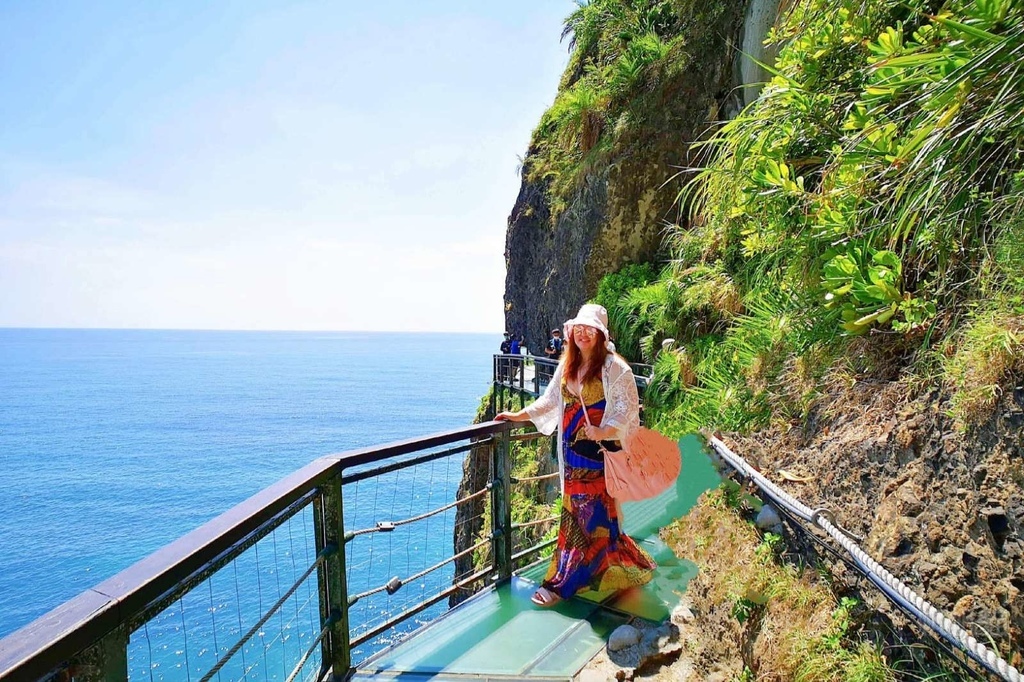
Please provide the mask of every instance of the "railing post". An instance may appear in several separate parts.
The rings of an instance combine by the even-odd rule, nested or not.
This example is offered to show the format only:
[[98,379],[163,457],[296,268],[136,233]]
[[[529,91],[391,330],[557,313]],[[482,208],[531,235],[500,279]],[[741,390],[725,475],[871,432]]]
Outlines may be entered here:
[[492,449],[492,466],[493,476],[491,493],[492,497],[492,543],[494,566],[499,582],[511,578],[512,566],[512,540],[510,490],[511,486],[509,442],[509,434],[507,429],[497,434]]
[[329,627],[330,632],[322,641],[321,647],[323,666],[331,669],[333,679],[340,680],[346,679],[351,667],[351,660],[345,551],[343,505],[341,478],[340,473],[321,486],[321,495],[314,499],[314,519],[317,553],[333,547],[337,550],[329,553],[317,570],[320,603],[321,627]]
[[129,639],[126,628],[122,626],[109,633],[76,656],[71,666],[71,676],[77,682],[125,682],[128,678],[127,648]]
[[533,376],[534,389],[533,393],[538,396],[540,395],[540,368],[544,365],[539,365],[534,358],[532,363],[534,368],[534,378]]

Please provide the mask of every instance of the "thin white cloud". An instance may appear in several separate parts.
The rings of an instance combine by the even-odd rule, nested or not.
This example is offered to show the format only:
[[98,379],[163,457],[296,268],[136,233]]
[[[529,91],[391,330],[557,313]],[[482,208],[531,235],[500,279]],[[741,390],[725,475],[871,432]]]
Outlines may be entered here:
[[29,270],[49,282],[44,291],[29,291],[17,301],[0,295],[0,320],[28,309],[51,312],[57,298],[72,302],[73,311],[49,323],[32,318],[22,324],[68,326],[130,326],[233,329],[367,329],[409,331],[496,331],[501,328],[500,295],[504,274],[501,252],[489,237],[440,245],[424,250],[411,245],[329,239],[291,240],[283,233],[274,239],[185,249],[166,249],[149,242],[126,243],[104,247],[70,248],[55,241],[10,243],[0,246],[0,271],[16,275]]
[[8,215],[21,213],[70,214],[96,220],[108,220],[145,212],[154,208],[157,198],[150,193],[103,178],[65,173],[52,169],[37,168],[21,165],[0,167],[0,177],[6,178],[5,187],[0,193],[4,213]]

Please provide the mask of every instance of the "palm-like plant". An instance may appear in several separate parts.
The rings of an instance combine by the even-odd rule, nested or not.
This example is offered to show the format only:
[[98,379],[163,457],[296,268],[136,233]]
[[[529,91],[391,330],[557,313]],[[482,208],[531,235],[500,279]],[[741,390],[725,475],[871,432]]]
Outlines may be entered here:
[[932,16],[906,6],[894,9],[881,3],[844,4],[838,13],[815,11],[828,3],[808,0],[792,15],[802,31],[791,30],[773,81],[760,98],[739,117],[725,125],[712,143],[716,158],[682,196],[694,211],[708,220],[738,281],[750,287],[783,270],[782,261],[802,263],[784,278],[791,286],[835,293],[825,282],[827,264],[892,249],[899,281],[887,282],[888,298],[871,293],[883,284],[869,281],[867,295],[890,309],[851,310],[851,330],[889,322],[901,329],[915,329],[933,313],[933,301],[954,305],[972,290],[1004,225],[1017,222],[1021,202],[1014,199],[1016,177],[1024,168],[1024,66],[1024,18],[1019,4],[1004,0],[951,3],[945,12]]
[[872,205],[867,215],[889,247],[900,249],[914,269],[913,278],[918,280],[931,272],[950,275],[950,285],[973,280],[987,243],[996,238],[1003,225],[1020,217],[1021,202],[1006,196],[1015,193],[1014,178],[1024,167],[1021,146],[1024,141],[1024,15],[1008,1],[973,3],[964,23],[940,16],[907,41],[877,45],[878,57],[871,66],[871,89],[863,101],[868,106],[857,143],[860,148],[872,131],[892,121],[903,134],[892,144],[891,159],[875,164],[872,178],[882,199]]
[[586,79],[578,82],[575,86],[560,96],[554,107],[554,115],[558,122],[561,141],[565,148],[585,153],[595,147],[604,127],[608,98],[607,92]]

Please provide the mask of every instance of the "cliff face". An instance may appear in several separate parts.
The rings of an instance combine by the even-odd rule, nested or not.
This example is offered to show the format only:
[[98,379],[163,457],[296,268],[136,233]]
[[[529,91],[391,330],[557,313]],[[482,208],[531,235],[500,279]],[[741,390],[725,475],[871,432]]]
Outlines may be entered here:
[[[563,175],[527,173],[508,223],[505,309],[508,330],[523,334],[530,349],[539,349],[548,332],[594,295],[600,278],[628,263],[659,260],[665,226],[676,222],[684,228],[674,232],[702,245],[732,241],[731,251],[712,247],[715,262],[692,259],[684,263],[705,266],[692,282],[677,272],[664,277],[703,303],[719,281],[752,283],[752,274],[773,274],[760,284],[735,291],[758,294],[733,324],[735,335],[665,334],[681,341],[677,373],[666,372],[657,379],[677,388],[680,403],[660,406],[667,426],[685,430],[711,424],[752,435],[732,437],[736,449],[778,482],[780,469],[801,474],[784,483],[802,502],[834,511],[840,523],[865,538],[863,547],[907,583],[986,642],[989,637],[1018,665],[1024,640],[1024,285],[1008,278],[956,279],[953,271],[938,303],[950,306],[928,326],[936,311],[926,298],[916,299],[920,314],[867,333],[828,304],[833,290],[803,280],[817,280],[826,261],[838,267],[833,253],[816,252],[804,243],[788,252],[779,245],[813,233],[801,222],[846,192],[860,202],[867,191],[864,182],[836,190],[836,174],[821,170],[822,159],[838,150],[855,150],[862,136],[843,131],[851,103],[870,90],[874,62],[862,60],[880,27],[902,25],[901,12],[911,12],[918,23],[930,21],[907,7],[879,1],[862,4],[871,21],[846,22],[823,0],[802,3],[814,11],[793,13],[822,31],[790,26],[804,41],[778,60],[798,81],[813,73],[806,95],[841,104],[827,126],[769,91],[745,122],[744,140],[758,142],[736,148],[740,177],[714,206],[728,220],[743,215],[743,223],[715,226],[706,214],[700,224],[686,226],[675,199],[687,179],[686,169],[698,165],[693,143],[707,136],[714,122],[728,118],[757,95],[741,85],[762,80],[765,72],[738,52],[753,52],[759,62],[772,58],[757,50],[779,11],[777,2],[675,2],[688,7],[673,68],[660,71],[657,88],[644,90],[642,113],[621,126],[614,114],[599,134],[611,138],[586,157],[583,171],[567,192]],[[991,251],[998,256],[965,258],[964,271],[1020,273],[1019,232],[979,228],[979,244],[1010,244]],[[956,395],[1002,396],[995,418],[952,418],[964,409]],[[895,279],[907,290],[894,297],[891,310],[910,310],[922,278],[897,265]],[[770,178],[756,150],[788,137],[785,124],[800,132],[800,145],[781,145],[776,170]],[[996,205],[1019,203],[1024,192],[1018,165],[1014,182],[1002,188]],[[786,270],[786,277],[768,268],[743,270],[735,262],[778,262],[780,272],[801,261],[809,271]],[[773,295],[781,283],[814,296],[794,300],[809,311]],[[548,153],[541,123],[526,160]],[[679,329],[694,330],[696,312],[675,315]],[[962,171],[984,163],[969,160],[946,176],[961,183]],[[822,214],[836,230],[855,215]],[[571,67],[562,86],[569,89],[586,69]],[[860,594],[884,612],[888,607],[872,589]],[[990,293],[1005,288],[1016,293],[997,306]],[[879,210],[899,202],[896,196],[875,197]],[[1001,110],[984,98],[974,115]],[[979,292],[948,303],[950,290]],[[840,168],[848,160],[839,153],[826,169]],[[908,109],[901,98],[892,104],[891,116]],[[840,328],[817,334],[822,319]],[[945,36],[958,51],[965,37]],[[1019,224],[993,212],[993,223]],[[991,59],[979,48],[979,70]],[[884,172],[897,174],[899,164],[888,162]],[[878,245],[876,265],[888,258]],[[962,239],[952,246],[966,254]]]
[[[528,349],[542,349],[549,331],[573,315],[581,304],[594,296],[601,277],[630,263],[655,261],[661,248],[665,226],[681,220],[676,198],[688,176],[684,170],[696,164],[691,145],[709,134],[715,122],[735,113],[746,98],[752,97],[757,88],[741,86],[763,80],[764,74],[735,47],[746,44],[755,58],[764,58],[763,38],[779,8],[777,0],[710,3],[683,20],[682,53],[653,92],[644,92],[645,104],[639,123],[604,132],[612,139],[604,156],[585,171],[553,220],[551,185],[547,180],[530,181],[526,175],[509,219],[505,253],[507,272],[505,292],[506,329],[524,336]],[[574,84],[572,73],[565,78],[564,88]],[[538,149],[533,145],[526,156],[526,164]]]
[[[950,418],[948,397],[936,391],[908,398],[905,387],[896,381],[875,380],[832,395],[803,427],[772,429],[752,437],[733,439],[733,448],[812,508],[822,507],[833,511],[839,524],[864,538],[862,548],[938,607],[957,620],[982,642],[994,641],[1002,652],[1015,651],[1011,663],[1021,665],[1020,647],[1024,640],[1024,440],[1024,388],[1004,397],[990,421],[967,433],[957,429]],[[867,589],[863,595],[885,612],[891,608],[878,593]],[[800,482],[787,481],[775,473],[782,468],[804,475]]]

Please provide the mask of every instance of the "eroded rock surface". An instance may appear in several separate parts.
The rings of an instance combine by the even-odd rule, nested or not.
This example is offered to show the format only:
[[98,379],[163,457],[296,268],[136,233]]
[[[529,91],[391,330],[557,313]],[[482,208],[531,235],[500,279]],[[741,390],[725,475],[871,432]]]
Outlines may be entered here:
[[509,219],[505,252],[506,261],[505,316],[508,331],[524,335],[528,349],[542,349],[550,330],[573,315],[581,304],[595,295],[600,278],[630,263],[651,262],[662,247],[665,226],[680,219],[676,198],[687,177],[679,171],[698,165],[690,146],[713,130],[715,123],[737,112],[742,104],[740,53],[736,48],[743,38],[745,16],[755,30],[762,31],[771,2],[758,4],[759,11],[747,18],[748,1],[731,1],[694,9],[686,24],[685,53],[659,85],[660,100],[646,109],[639,124],[617,131],[610,149],[582,178],[565,202],[565,208],[553,219],[549,182],[524,180]]
[[[805,427],[793,426],[746,438],[732,438],[730,446],[808,506],[831,509],[840,525],[864,537],[863,548],[884,566],[986,643],[991,639],[1020,666],[1024,639],[1024,433],[1019,425],[1024,412],[1008,398],[990,421],[963,433],[947,415],[950,405],[937,391],[909,399],[901,383],[866,382],[845,392],[840,400],[821,408]],[[807,482],[788,481],[777,473],[782,469],[806,474]],[[892,611],[885,599],[866,591],[881,611]]]

